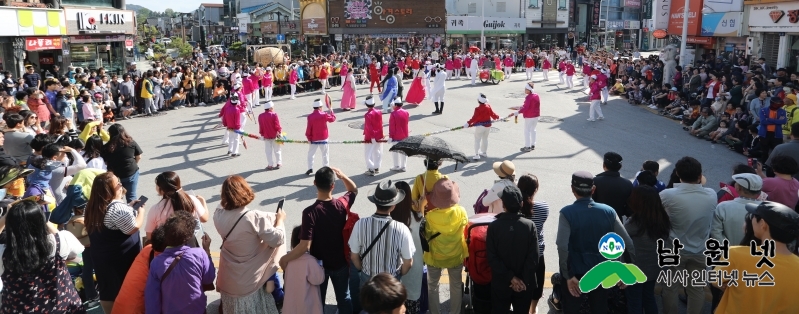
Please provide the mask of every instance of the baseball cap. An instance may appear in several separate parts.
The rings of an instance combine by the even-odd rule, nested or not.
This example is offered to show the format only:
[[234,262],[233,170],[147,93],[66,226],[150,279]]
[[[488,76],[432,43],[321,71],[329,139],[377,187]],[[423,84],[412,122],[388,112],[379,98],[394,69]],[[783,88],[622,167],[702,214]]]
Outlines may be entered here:
[[578,171],[573,173],[571,183],[572,187],[579,188],[590,188],[594,185],[593,178],[594,176],[590,173],[586,171]]
[[791,208],[777,202],[765,201],[758,204],[756,203],[750,203],[745,205],[746,211],[760,217],[768,224],[770,228],[789,232],[796,236],[799,232],[799,215]]
[[740,174],[736,174],[731,177],[736,183],[740,185],[744,188],[751,191],[761,191],[763,182],[761,177],[755,174],[747,173],[742,173]]
[[521,208],[523,200],[523,196],[519,188],[514,185],[507,185],[503,190],[500,197],[503,203],[504,208],[513,209],[517,211]]

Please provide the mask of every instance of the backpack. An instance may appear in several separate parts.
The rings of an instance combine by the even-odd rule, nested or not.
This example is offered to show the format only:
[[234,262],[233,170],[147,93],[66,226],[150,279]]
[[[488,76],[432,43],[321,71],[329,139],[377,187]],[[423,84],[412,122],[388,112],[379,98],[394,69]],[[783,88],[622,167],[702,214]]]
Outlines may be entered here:
[[356,222],[360,219],[358,213],[351,212],[349,208],[347,208],[347,216],[345,224],[342,230],[342,234],[344,242],[344,253],[346,261],[350,264],[351,258],[351,251],[348,243],[354,228]]
[[426,218],[423,217],[421,221],[420,222],[419,232],[420,242],[421,247],[424,252],[430,252],[429,243],[437,237],[441,235],[440,231],[434,234],[428,239],[426,233]]
[[488,212],[489,208],[487,206],[483,205],[483,201],[484,197],[488,194],[489,191],[490,190],[486,189],[478,196],[477,200],[473,206],[474,212],[475,214],[479,214]]
[[480,214],[469,217],[469,222],[464,231],[469,254],[464,260],[464,264],[472,281],[476,284],[481,285],[486,285],[490,283],[492,278],[491,271],[487,256],[487,231],[489,224],[496,219],[494,214]]

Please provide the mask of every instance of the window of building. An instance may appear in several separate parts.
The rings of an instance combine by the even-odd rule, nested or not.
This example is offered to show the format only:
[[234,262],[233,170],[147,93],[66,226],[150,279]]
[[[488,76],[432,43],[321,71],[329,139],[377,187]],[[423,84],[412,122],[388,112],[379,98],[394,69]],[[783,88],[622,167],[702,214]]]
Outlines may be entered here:
[[539,8],[539,0],[528,0],[528,8]]
[[475,3],[469,3],[468,8],[468,14],[476,14],[477,12],[477,4]]
[[113,0],[63,0],[61,1],[63,5],[71,5],[88,6],[109,7],[113,7]]
[[496,5],[496,12],[501,13],[507,12],[506,11],[506,2],[497,2]]
[[567,10],[567,0],[558,0],[558,10]]

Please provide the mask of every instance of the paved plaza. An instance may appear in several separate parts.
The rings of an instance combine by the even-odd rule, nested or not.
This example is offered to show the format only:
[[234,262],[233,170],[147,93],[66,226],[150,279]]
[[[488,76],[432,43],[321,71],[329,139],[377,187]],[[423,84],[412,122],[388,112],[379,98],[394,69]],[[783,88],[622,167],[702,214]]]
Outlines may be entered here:
[[[612,150],[624,156],[622,175],[631,179],[645,160],[657,160],[662,168],[658,179],[666,182],[675,162],[688,154],[701,161],[708,186],[715,189],[720,181],[729,181],[732,165],[746,160],[723,146],[692,138],[674,121],[655,115],[645,107],[629,105],[625,100],[613,97],[602,109],[605,121],[587,122],[589,104],[582,88],[566,89],[565,85],[558,86],[557,72],[551,73],[549,81],[543,81],[542,72],[536,72],[533,81],[541,99],[541,120],[537,126],[538,136],[535,150],[526,154],[519,151],[524,142],[522,131],[523,121],[495,123],[489,137],[488,158],[466,164],[445,163],[440,170],[460,185],[462,206],[470,213],[479,194],[497,179],[491,168],[493,162],[507,159],[515,163],[518,175],[532,172],[542,184],[535,199],[549,202],[551,212],[545,226],[547,276],[557,271],[557,251],[554,243],[559,209],[575,200],[569,188],[571,173],[585,169],[595,175],[602,172],[602,154]],[[247,149],[242,149],[240,158],[227,157],[227,147],[222,145],[223,130],[211,130],[220,121],[217,116],[221,105],[179,109],[162,116],[136,119],[122,122],[143,149],[139,194],[148,196],[153,204],[156,198],[154,177],[164,171],[177,171],[185,191],[206,197],[212,211],[218,206],[221,183],[227,176],[237,174],[245,178],[257,192],[256,200],[248,207],[273,212],[279,200],[285,198],[287,232],[300,222],[301,211],[317,197],[312,176],[305,175],[307,144],[284,144],[281,170],[267,171],[263,141],[246,139]],[[516,73],[497,85],[477,83],[475,87],[464,79],[446,81],[445,109],[443,115],[432,115],[433,103],[428,100],[417,106],[409,105],[411,136],[461,126],[470,118],[476,106],[479,93],[484,93],[497,114],[504,117],[523,104],[525,73]],[[391,172],[392,162],[389,144],[384,144],[381,171],[376,177],[365,176],[364,146],[357,144],[331,144],[330,149],[330,165],[340,168],[355,181],[361,192],[352,209],[363,217],[373,213],[374,207],[366,199],[380,180],[409,180],[425,170],[421,158],[409,158],[407,173]],[[318,91],[300,93],[295,101],[283,96],[274,98],[275,107],[288,138],[304,140],[306,115],[310,113],[313,100],[322,96]],[[369,93],[368,85],[358,85],[358,110],[347,112],[338,110],[341,93],[338,86],[329,91],[338,121],[329,125],[331,141],[364,139],[360,128],[366,108],[362,102]],[[438,134],[470,157],[474,155],[473,128]],[[218,263],[220,236],[210,221],[203,225],[213,240],[211,247],[214,260]],[[545,302],[551,291],[548,278],[547,287],[539,307],[540,314],[551,310]],[[215,313],[219,295],[209,291],[209,313]],[[244,130],[257,135],[257,125],[248,119]],[[449,291],[442,285],[442,303],[449,299]],[[326,298],[329,305],[335,302],[331,287]],[[314,171],[323,165],[317,155]],[[345,189],[339,184],[334,192],[339,195]],[[255,107],[256,119],[263,109]],[[404,81],[406,93],[411,81]],[[388,115],[384,115],[384,126],[388,124]],[[575,86],[581,81],[575,76]],[[329,306],[329,313],[336,312]]]

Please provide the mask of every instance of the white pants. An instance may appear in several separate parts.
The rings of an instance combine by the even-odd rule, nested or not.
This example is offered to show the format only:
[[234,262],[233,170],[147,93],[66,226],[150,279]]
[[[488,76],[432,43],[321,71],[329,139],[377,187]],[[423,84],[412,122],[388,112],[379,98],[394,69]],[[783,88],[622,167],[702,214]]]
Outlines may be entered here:
[[365,150],[364,152],[367,169],[371,170],[378,169],[382,162],[382,157],[383,147],[382,143],[378,142],[379,143],[369,143],[365,144]]
[[604,118],[603,114],[601,109],[600,100],[596,99],[598,100],[591,100],[590,103],[591,101],[589,112],[589,119],[594,120],[595,118],[595,114],[596,112],[598,118]]
[[525,143],[525,147],[532,147],[536,145],[536,129],[539,118],[535,117],[536,118],[525,118],[524,131]]
[[447,76],[447,80],[453,79],[452,78],[453,71],[451,70],[446,70]]
[[512,73],[512,67],[505,66],[504,69],[505,75],[505,79],[509,79],[509,78]]
[[[449,281],[449,291],[456,291],[456,293],[451,293],[449,314],[460,314],[462,310],[462,300],[463,294],[459,292],[463,290],[463,278],[462,280],[463,266],[460,265],[447,269]],[[431,314],[441,314],[440,307],[439,284],[443,269],[434,267],[428,265],[428,292],[429,309]]]
[[439,91],[438,91],[433,95],[432,96],[432,101],[435,102],[444,102],[444,95],[445,91],[443,89]]
[[568,88],[572,88],[574,87],[573,80],[573,76],[568,76],[567,74],[567,78],[566,83]]
[[225,134],[223,136],[223,145],[228,145],[229,143],[229,135],[231,132],[227,129],[225,129]]
[[241,139],[240,140],[240,135],[232,131],[228,131],[227,135],[228,149],[232,154],[238,154],[239,152],[239,146]]
[[609,98],[609,91],[607,87],[605,87],[601,90],[601,94],[602,102],[607,102]]
[[295,97],[296,89],[296,84],[290,84],[291,96],[291,98],[294,98]]
[[526,68],[526,74],[527,80],[531,80],[533,76],[533,74],[534,68],[532,67],[528,67],[530,68]]
[[313,169],[314,157],[315,153],[317,149],[321,149],[322,153],[323,166],[329,166],[329,144],[310,144],[308,154],[307,160],[308,164],[308,169]]
[[475,85],[475,81],[477,78],[477,70],[470,69],[469,72],[469,73],[471,77],[471,84],[474,85]]
[[590,76],[589,74],[583,74],[583,86],[589,87],[587,86],[589,86],[589,82]]
[[455,76],[456,78],[460,80],[461,79],[460,75],[461,77],[461,71],[462,69],[458,68],[460,69],[456,69],[454,70]]
[[271,85],[264,87],[265,93],[265,99],[266,101],[270,101],[272,100],[273,90],[273,86]]
[[487,155],[488,138],[490,131],[490,127],[480,125],[474,127],[475,131],[474,136],[474,148],[476,156],[480,155],[481,152]]
[[426,89],[428,92],[426,96],[427,99],[429,99],[431,98],[430,91],[432,91],[431,86],[430,79],[428,78],[423,78],[423,84],[425,85]]
[[320,79],[321,87],[321,92],[322,94],[326,94],[326,88],[329,88],[328,81],[328,79]]
[[404,154],[396,152],[392,152],[393,162],[394,168],[399,168],[403,169],[406,168],[407,162],[407,156]]
[[559,74],[560,84],[566,83],[564,81],[564,77],[565,73],[561,71],[560,73],[559,71]]
[[385,113],[391,112],[390,111],[390,109],[392,105],[393,101],[394,100],[390,98],[392,97],[386,97],[386,99],[382,99],[382,106],[381,111]]
[[465,75],[467,76],[467,81],[469,78],[470,80],[472,76],[471,73],[471,69],[469,67],[465,67],[467,68],[464,68]]
[[253,112],[254,102],[254,95],[252,95],[256,92],[254,92],[245,96],[247,99],[247,112],[249,113]]
[[[282,160],[281,145],[274,139],[267,139],[263,142],[265,142],[265,152],[268,163],[268,166],[282,165]],[[276,159],[276,163],[272,163],[274,159]]]
[[252,106],[255,107],[259,106],[260,104],[261,99],[260,94],[260,90],[256,89],[258,90],[253,91],[252,96]]
[[543,74],[545,82],[546,81],[548,81],[548,75],[549,69],[543,69]]

